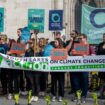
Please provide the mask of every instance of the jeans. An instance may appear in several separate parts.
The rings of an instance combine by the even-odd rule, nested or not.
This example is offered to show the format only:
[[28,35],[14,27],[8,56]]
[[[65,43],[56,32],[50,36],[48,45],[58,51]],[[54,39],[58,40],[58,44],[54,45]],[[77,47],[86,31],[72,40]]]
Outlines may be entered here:
[[27,71],[26,74],[27,78],[29,78],[31,85],[30,89],[31,87],[30,91],[32,88],[32,96],[38,96],[39,92],[39,73],[34,71],[35,72],[31,71]]
[[82,97],[86,97],[87,96],[88,86],[88,77],[89,73],[87,72],[73,72],[72,75],[71,79],[72,78],[73,89],[74,87],[74,91],[76,94],[76,91],[81,90],[82,92]]
[[1,79],[1,83],[3,91],[7,92],[7,83],[8,77],[7,79],[8,72],[6,68],[1,68],[1,73],[0,77]]
[[64,73],[60,72],[62,73],[59,73],[55,72],[57,73],[54,72],[52,73],[51,74],[51,92],[53,96],[56,96],[57,94],[57,80],[58,82],[58,91],[59,89],[58,94],[59,96],[64,97]]
[[49,75],[45,72],[40,72],[39,75],[40,75],[39,78],[40,90],[42,92],[43,92],[47,89],[46,88],[47,83],[46,85],[47,79],[47,75]]

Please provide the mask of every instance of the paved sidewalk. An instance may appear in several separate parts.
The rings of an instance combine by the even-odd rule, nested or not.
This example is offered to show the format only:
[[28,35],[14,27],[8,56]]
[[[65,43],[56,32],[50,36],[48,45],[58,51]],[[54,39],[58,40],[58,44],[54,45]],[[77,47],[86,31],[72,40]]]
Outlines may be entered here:
[[[14,105],[14,100],[8,100],[7,101],[6,96],[0,96],[0,105]],[[94,105],[93,101],[94,100],[90,97],[91,95],[92,94],[88,93],[88,97],[86,101],[86,104],[80,104],[83,105]],[[73,102],[71,101],[72,95],[70,95],[66,94],[65,97],[68,103],[68,105],[76,105],[76,102]],[[46,105],[46,101],[42,98],[41,98],[37,101],[39,102],[33,102],[32,105]],[[19,101],[20,105],[27,105],[27,103],[26,96],[22,97],[21,97]],[[63,105],[63,102],[59,102],[57,101],[55,102],[51,102],[51,105]],[[99,104],[98,105],[105,105],[105,104],[104,104],[105,100],[99,100]],[[89,96],[89,95],[90,95],[90,96]]]

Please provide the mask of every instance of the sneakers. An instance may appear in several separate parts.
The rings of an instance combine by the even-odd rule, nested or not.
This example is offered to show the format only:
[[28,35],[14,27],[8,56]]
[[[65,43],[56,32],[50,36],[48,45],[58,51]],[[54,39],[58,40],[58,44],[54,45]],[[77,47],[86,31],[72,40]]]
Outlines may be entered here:
[[75,95],[72,99],[73,102],[77,102],[77,100],[78,100],[76,96]]
[[37,102],[39,98],[36,96],[32,96],[31,101],[32,102]]
[[40,92],[39,95],[44,97],[45,96],[45,92]]
[[61,96],[58,98],[59,103],[60,102],[64,101],[63,100]]
[[81,103],[85,104],[86,102],[86,98],[84,97],[81,98]]
[[37,101],[38,101],[39,98],[36,96],[34,98],[35,103]]
[[13,94],[8,94],[7,99],[10,100],[11,100],[13,96],[11,95]]
[[[55,102],[56,101],[56,97],[54,95],[52,98],[52,102]],[[60,102],[64,101],[63,100],[61,96],[58,98],[59,103]]]
[[52,98],[52,102],[55,102],[56,101],[56,97],[54,95]]

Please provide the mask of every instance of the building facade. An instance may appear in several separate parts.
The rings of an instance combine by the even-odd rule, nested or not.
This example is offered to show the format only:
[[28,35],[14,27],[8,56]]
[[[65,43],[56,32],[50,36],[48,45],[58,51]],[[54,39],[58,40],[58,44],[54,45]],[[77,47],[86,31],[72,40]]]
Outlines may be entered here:
[[8,35],[7,36],[11,38],[15,38],[16,40],[17,36],[16,33],[17,29],[22,27],[27,26],[27,18],[28,12],[27,14],[28,8],[38,8],[45,9],[45,28],[44,33],[40,33],[39,36],[40,37],[45,37],[51,39],[52,39],[52,32],[48,30],[48,24],[49,10],[54,9],[62,9],[64,10],[63,25],[63,30],[64,34],[68,37],[72,29],[73,30],[77,30],[79,33],[81,29],[81,9],[82,3],[84,3],[91,6],[98,7],[100,8],[105,7],[105,0],[0,0],[0,7],[4,7],[5,9],[5,25],[4,29],[5,29],[4,33]]

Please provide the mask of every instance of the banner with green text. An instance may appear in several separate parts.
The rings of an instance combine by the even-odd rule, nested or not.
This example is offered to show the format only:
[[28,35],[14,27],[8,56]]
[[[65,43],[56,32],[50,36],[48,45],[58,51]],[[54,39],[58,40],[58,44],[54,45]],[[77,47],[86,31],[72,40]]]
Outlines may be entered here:
[[87,35],[88,37],[88,42],[91,44],[100,44],[98,43],[102,42],[102,37],[104,32],[105,34],[105,8],[99,8],[91,7],[85,4],[82,4],[82,12],[81,27],[81,33],[83,33]]
[[80,56],[68,56],[68,58],[64,60],[53,60],[49,57],[14,57],[6,55],[0,53],[0,68],[8,68],[20,70],[27,70],[36,71],[53,72],[55,71],[60,72],[64,71],[62,72],[83,71],[105,71],[105,58],[104,54],[103,56],[84,56],[86,57]]

